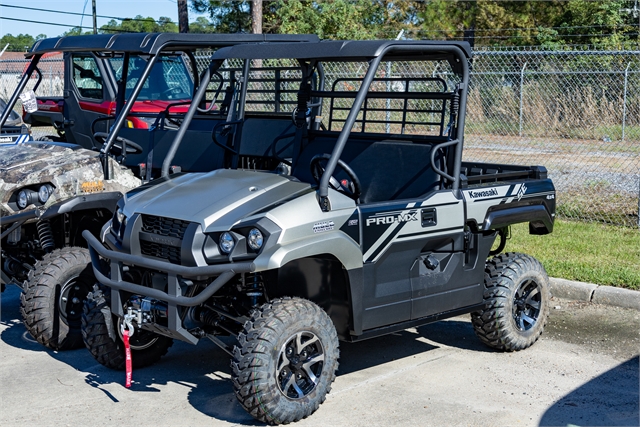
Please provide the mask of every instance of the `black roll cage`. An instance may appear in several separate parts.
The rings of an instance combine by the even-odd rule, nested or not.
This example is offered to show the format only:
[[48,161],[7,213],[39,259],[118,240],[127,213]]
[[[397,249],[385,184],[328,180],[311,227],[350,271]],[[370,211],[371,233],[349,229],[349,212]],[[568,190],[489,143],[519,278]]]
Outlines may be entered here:
[[[329,180],[334,172],[360,110],[369,92],[369,88],[382,61],[419,60],[446,60],[461,80],[457,86],[455,96],[459,99],[453,122],[453,127],[450,140],[434,145],[431,155],[430,163],[435,172],[450,182],[450,190],[457,191],[460,187],[460,171],[462,158],[467,91],[469,83],[471,49],[467,42],[409,41],[399,41],[379,40],[375,41],[322,41],[315,43],[293,44],[279,44],[267,49],[259,44],[233,46],[221,49],[213,54],[211,64],[202,76],[201,86],[194,96],[192,104],[175,139],[163,165],[162,175],[166,177],[173,156],[186,132],[186,128],[195,115],[197,106],[204,97],[204,90],[213,73],[220,68],[226,59],[246,59],[245,68],[251,59],[295,59],[300,63],[304,76],[301,82],[304,86],[306,77],[305,68],[312,69],[322,61],[352,62],[357,61],[367,61],[369,65],[330,157],[318,189],[320,205],[323,210],[330,210],[328,199]],[[455,145],[452,175],[448,174],[435,164],[435,156],[438,151]]]

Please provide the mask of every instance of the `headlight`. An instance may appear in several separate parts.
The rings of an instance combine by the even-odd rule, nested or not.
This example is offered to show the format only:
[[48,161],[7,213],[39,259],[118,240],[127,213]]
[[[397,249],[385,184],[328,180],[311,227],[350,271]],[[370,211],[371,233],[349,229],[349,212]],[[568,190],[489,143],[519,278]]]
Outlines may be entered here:
[[121,224],[125,222],[126,221],[126,217],[122,211],[121,208],[118,208],[116,212],[116,218],[117,222]]
[[235,245],[235,242],[232,236],[229,232],[225,232],[221,234],[219,241],[219,245],[221,250],[226,253],[231,253]]
[[116,211],[112,220],[111,225],[112,230],[119,239],[122,239],[126,227],[127,219],[120,206],[116,210]]
[[43,185],[39,187],[38,195],[38,199],[41,204],[45,204],[49,198],[51,193],[52,193],[52,190],[49,185]]
[[29,203],[29,196],[26,190],[22,190],[18,193],[17,204],[20,209],[24,209]]
[[249,247],[255,251],[259,250],[262,246],[264,241],[263,236],[260,230],[256,228],[254,228],[249,231],[247,238],[247,242]]

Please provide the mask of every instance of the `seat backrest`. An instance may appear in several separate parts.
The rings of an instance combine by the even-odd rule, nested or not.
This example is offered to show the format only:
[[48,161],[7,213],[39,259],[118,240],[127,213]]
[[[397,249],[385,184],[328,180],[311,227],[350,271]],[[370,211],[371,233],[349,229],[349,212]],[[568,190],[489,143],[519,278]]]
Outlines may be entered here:
[[[360,199],[361,203],[372,203],[393,200],[415,198],[439,188],[440,182],[440,176],[431,168],[430,159],[432,145],[405,141],[393,141],[389,140],[375,141],[351,138],[347,142],[341,158],[345,162],[352,168],[360,180],[362,188]],[[310,161],[316,154],[331,153],[335,145],[336,137],[315,137],[304,149],[292,174],[304,182],[314,183],[309,166]],[[334,176],[339,180],[349,178],[338,165]],[[440,156],[436,156],[436,163],[440,163]]]
[[290,117],[278,117],[274,118],[270,117],[260,118],[249,117],[244,120],[240,130],[241,134],[237,143],[236,148],[240,155],[249,156],[271,157],[276,156],[282,158],[291,158],[293,151],[293,135],[283,138],[282,136],[294,133],[295,129],[292,121]]
[[[183,172],[207,172],[223,167],[224,150],[213,142],[211,135],[211,129],[222,120],[208,119],[193,120],[186,133],[171,163],[181,167]],[[157,129],[151,132],[147,129],[135,129],[125,128],[120,131],[119,135],[138,143],[144,150],[141,154],[127,156],[126,165],[134,166],[140,163],[148,163],[150,150],[153,150],[152,155],[153,170],[159,171],[170,148],[177,134],[177,130],[163,130]]]

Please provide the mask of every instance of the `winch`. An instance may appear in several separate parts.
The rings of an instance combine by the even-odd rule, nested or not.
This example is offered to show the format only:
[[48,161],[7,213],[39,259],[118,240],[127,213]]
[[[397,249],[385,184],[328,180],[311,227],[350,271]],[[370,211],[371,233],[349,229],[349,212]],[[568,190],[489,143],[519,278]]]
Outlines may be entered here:
[[138,326],[148,323],[155,323],[166,324],[167,312],[168,308],[166,303],[155,299],[134,295],[128,300],[126,317],[135,321]]

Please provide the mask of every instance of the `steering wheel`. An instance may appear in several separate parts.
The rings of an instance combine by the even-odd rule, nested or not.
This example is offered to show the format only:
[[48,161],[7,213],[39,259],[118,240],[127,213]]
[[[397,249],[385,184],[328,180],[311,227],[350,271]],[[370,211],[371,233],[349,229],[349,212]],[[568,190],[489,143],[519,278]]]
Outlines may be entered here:
[[[139,154],[144,151],[142,147],[138,144],[126,138],[118,136],[112,147],[119,149],[121,153],[122,151],[123,143],[126,144],[126,154]],[[96,132],[93,136],[99,143],[104,144],[107,139],[109,134],[105,132]]]
[[161,96],[168,95],[173,94],[171,93],[179,94],[183,94],[183,91],[181,87],[179,86],[172,86],[174,87],[170,87],[161,92]]
[[[344,162],[340,159],[338,159],[337,165],[347,174],[353,185],[353,188],[349,188],[352,186],[344,185],[331,175],[329,182],[330,186],[334,189],[357,201],[361,194],[361,184],[359,179],[353,170]],[[326,166],[326,161],[330,160],[331,154],[316,154],[310,161],[310,167],[312,175],[317,184],[319,184],[322,176],[325,172],[326,167],[320,163],[324,161]]]

